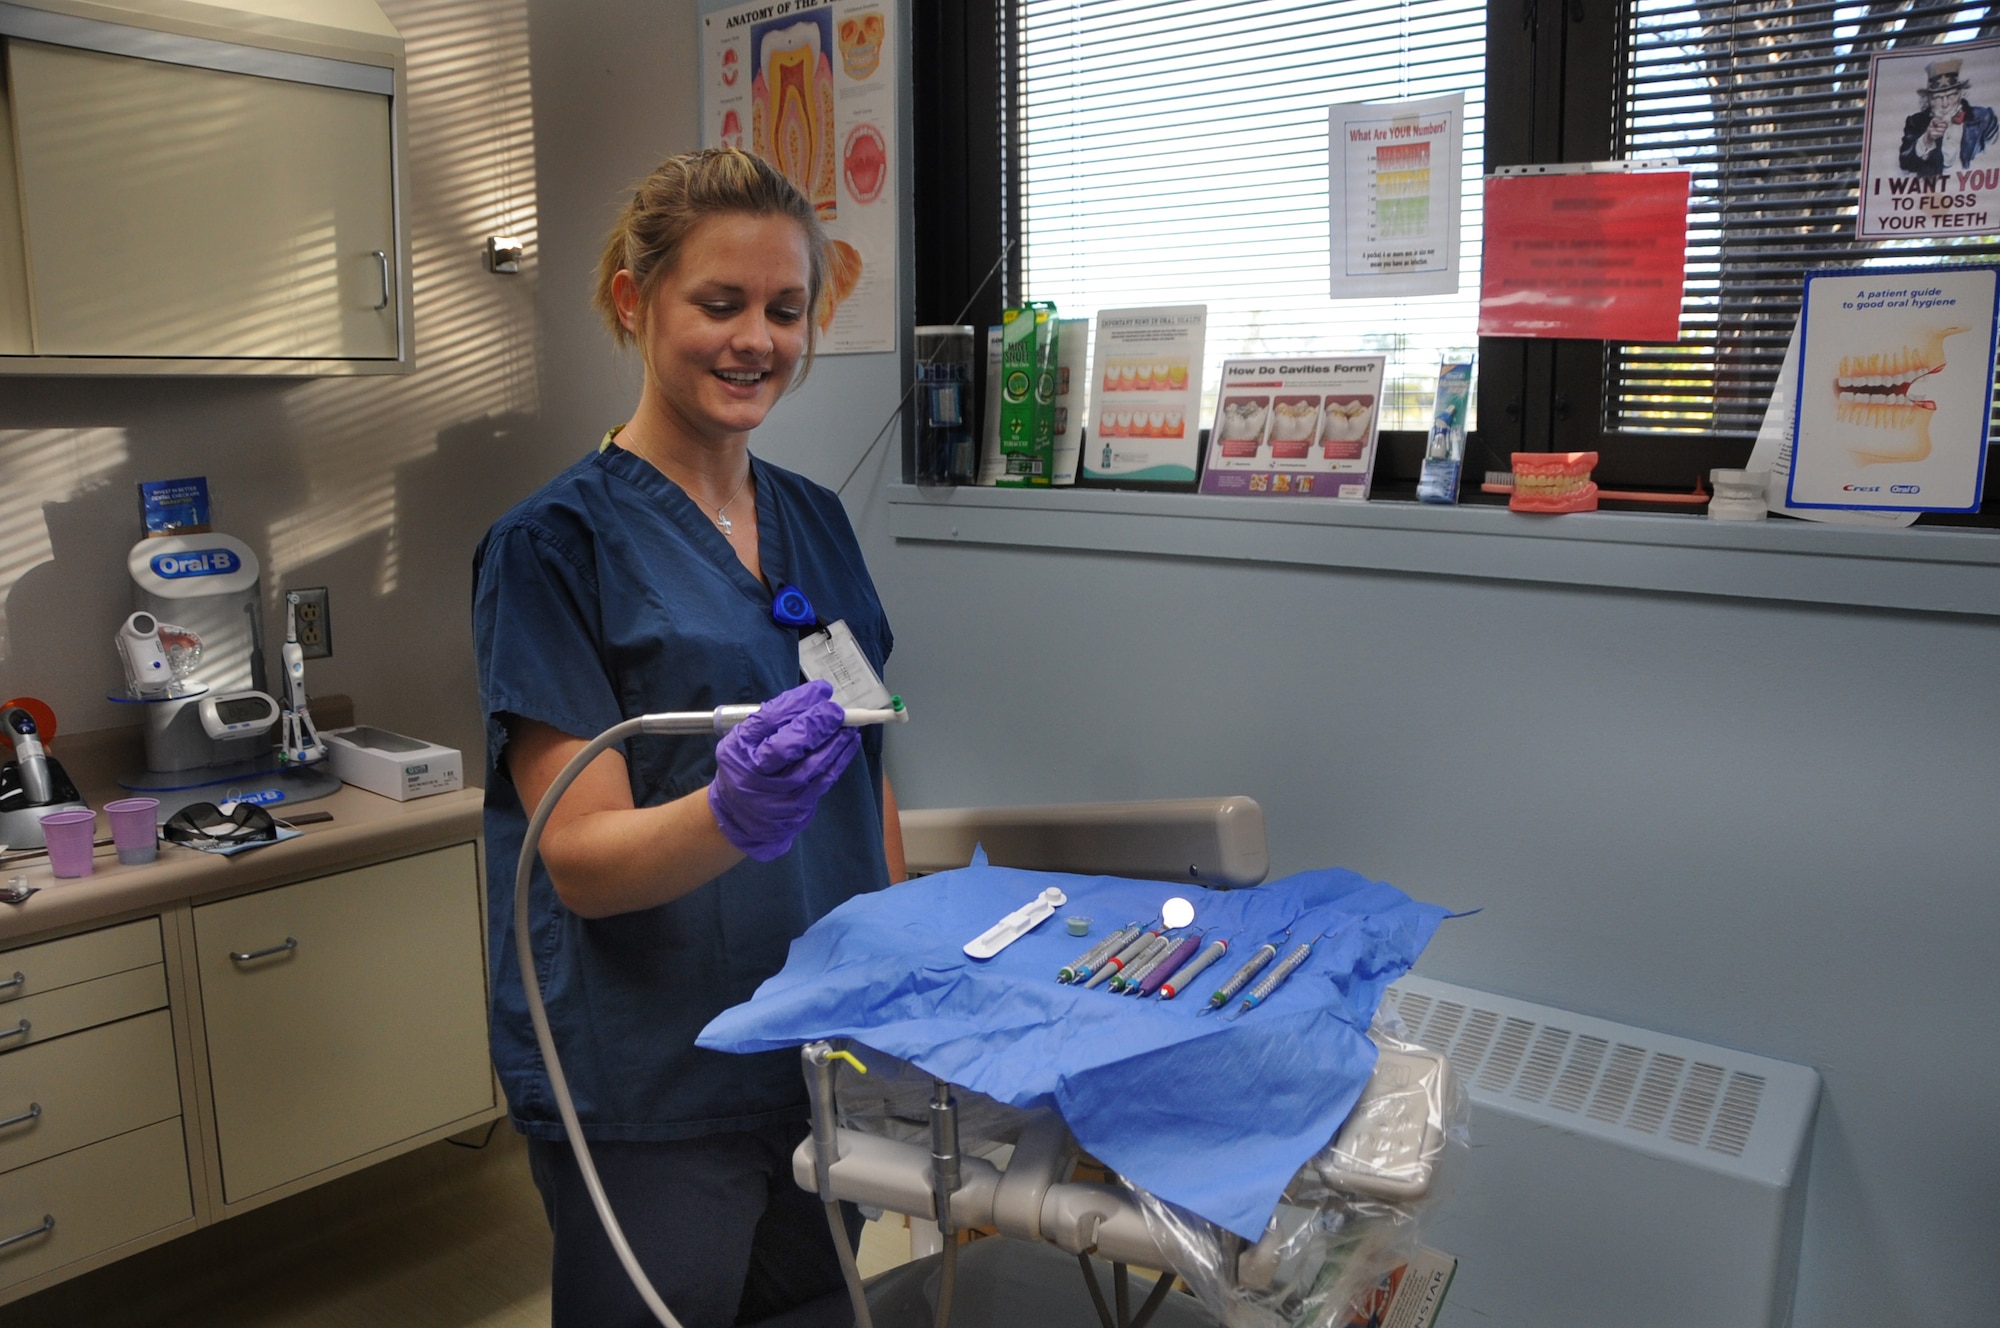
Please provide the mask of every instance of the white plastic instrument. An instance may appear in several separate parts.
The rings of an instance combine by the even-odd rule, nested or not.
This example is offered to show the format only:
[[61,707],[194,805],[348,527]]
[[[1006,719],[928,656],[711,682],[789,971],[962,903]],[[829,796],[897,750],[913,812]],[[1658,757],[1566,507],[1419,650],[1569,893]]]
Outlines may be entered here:
[[1014,911],[962,948],[964,953],[975,959],[989,959],[1032,930],[1067,902],[1067,897],[1060,889],[1049,887],[1028,904]]

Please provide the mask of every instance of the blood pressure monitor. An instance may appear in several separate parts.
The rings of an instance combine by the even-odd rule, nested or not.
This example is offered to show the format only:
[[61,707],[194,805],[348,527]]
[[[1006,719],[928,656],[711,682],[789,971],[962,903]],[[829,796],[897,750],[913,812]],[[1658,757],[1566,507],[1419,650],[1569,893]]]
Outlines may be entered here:
[[219,741],[250,737],[268,730],[278,721],[281,711],[278,703],[272,696],[258,691],[244,691],[203,697],[198,704],[199,716],[204,730],[210,738]]

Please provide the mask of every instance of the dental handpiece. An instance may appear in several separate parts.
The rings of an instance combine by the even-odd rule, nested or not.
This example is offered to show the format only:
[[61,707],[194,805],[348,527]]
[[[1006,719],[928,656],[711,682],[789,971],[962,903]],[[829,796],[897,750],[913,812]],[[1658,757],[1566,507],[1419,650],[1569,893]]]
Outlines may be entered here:
[[1197,956],[1159,986],[1158,993],[1161,1000],[1171,1000],[1202,972],[1217,961],[1228,950],[1228,941],[1219,939],[1210,944]]
[[1087,978],[1106,957],[1140,934],[1141,928],[1136,922],[1114,932],[1069,965],[1059,971],[1057,981],[1061,983],[1072,983]]
[[1203,1014],[1222,1008],[1277,955],[1277,946],[1272,943],[1265,943],[1228,980],[1223,987],[1212,995]]
[[1102,964],[1085,983],[1086,989],[1093,988],[1118,973],[1147,949],[1159,935],[1157,931],[1145,930],[1126,944],[1124,948],[1104,960]]
[[1306,942],[1297,947],[1267,976],[1250,991],[1240,1008],[1230,1018],[1237,1018],[1260,1005],[1310,956],[1313,950],[1313,942]]
[[[639,717],[642,732],[650,734],[683,734],[706,733],[722,734],[742,723],[761,708],[761,704],[730,704],[709,711],[661,712]],[[869,726],[908,723],[910,713],[899,696],[891,696],[891,707],[884,709],[844,709],[844,727],[853,728]]]
[[1126,964],[1126,970],[1112,979],[1112,991],[1121,996],[1128,996],[1164,959],[1169,950],[1180,944],[1180,937],[1164,934],[1141,952],[1137,962]]
[[24,708],[17,706],[8,709],[0,720],[12,742],[22,788],[27,797],[29,806],[43,806],[53,801],[52,787],[45,750],[39,738],[37,726],[31,714]]
[[1136,994],[1142,998],[1150,997],[1157,993],[1168,977],[1178,970],[1201,945],[1201,936],[1197,933],[1185,936],[1138,980]]

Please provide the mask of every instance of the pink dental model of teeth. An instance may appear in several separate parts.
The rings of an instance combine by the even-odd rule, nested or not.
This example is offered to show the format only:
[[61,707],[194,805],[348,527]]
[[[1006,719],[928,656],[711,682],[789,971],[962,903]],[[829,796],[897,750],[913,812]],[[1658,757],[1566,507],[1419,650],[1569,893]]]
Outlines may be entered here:
[[1844,441],[1858,465],[1906,463],[1924,460],[1931,452],[1930,424],[1937,402],[1911,393],[1920,381],[1946,368],[1943,340],[1967,329],[1953,325],[1930,334],[1917,346],[1907,346],[1892,354],[1843,356],[1833,387],[1836,400],[1836,421],[1852,431]]

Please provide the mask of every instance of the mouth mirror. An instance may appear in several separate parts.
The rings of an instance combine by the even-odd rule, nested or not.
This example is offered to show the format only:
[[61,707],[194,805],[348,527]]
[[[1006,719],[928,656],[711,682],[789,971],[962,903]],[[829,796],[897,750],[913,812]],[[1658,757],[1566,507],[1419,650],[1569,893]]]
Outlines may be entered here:
[[1166,901],[1162,907],[1162,918],[1166,927],[1172,931],[1187,927],[1194,920],[1195,908],[1186,898],[1174,897]]

